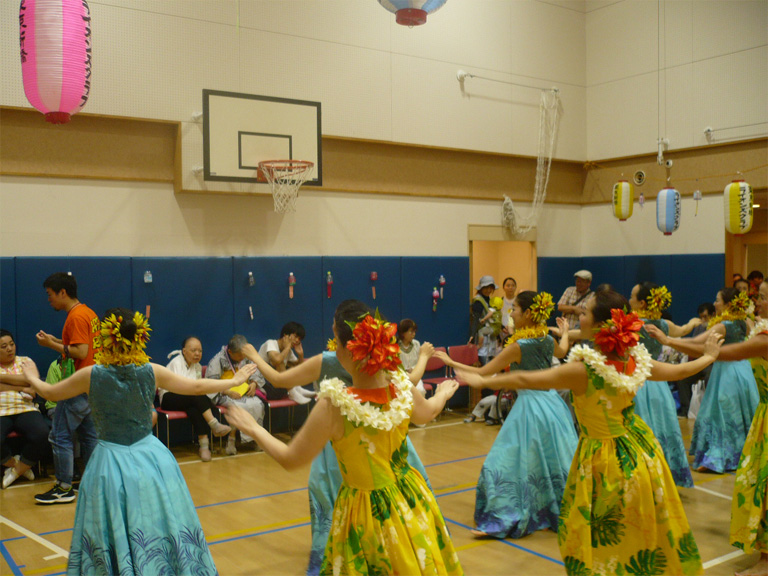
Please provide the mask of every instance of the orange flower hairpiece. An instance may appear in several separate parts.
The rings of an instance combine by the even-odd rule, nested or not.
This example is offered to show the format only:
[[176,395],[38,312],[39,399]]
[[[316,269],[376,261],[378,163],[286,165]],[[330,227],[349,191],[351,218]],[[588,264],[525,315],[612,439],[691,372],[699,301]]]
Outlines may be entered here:
[[381,370],[396,370],[401,363],[399,355],[400,349],[396,339],[397,325],[383,321],[380,317],[377,309],[375,317],[368,314],[360,321],[355,324],[347,322],[353,329],[353,339],[346,343],[346,348],[351,352],[353,360],[357,362],[360,370],[372,376]]
[[626,357],[627,351],[638,343],[640,336],[639,332],[642,328],[644,324],[636,313],[625,314],[624,310],[618,309],[611,309],[611,319],[603,323],[602,327],[595,336],[595,344],[600,347],[603,353],[607,354],[614,351],[620,357]]

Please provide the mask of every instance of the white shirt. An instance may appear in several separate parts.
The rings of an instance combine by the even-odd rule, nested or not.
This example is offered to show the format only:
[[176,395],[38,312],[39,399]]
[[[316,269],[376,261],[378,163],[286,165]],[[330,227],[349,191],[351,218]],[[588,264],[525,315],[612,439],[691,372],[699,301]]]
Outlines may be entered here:
[[[202,379],[202,367],[199,362],[192,365],[187,365],[186,360],[180,352],[165,366],[172,372],[184,376],[191,379]],[[162,402],[162,398],[166,390],[158,386],[158,392],[161,403]]]
[[501,309],[501,318],[502,326],[505,327],[514,326],[514,322],[512,321],[511,316],[512,305],[514,301],[514,297],[512,300],[507,300],[507,298],[503,296],[503,305]]
[[[278,340],[273,339],[271,340],[267,340],[259,349],[258,353],[265,361],[271,365],[270,359],[267,352],[275,352],[279,354],[281,352],[279,345]],[[298,358],[291,348],[285,363],[298,363]]]

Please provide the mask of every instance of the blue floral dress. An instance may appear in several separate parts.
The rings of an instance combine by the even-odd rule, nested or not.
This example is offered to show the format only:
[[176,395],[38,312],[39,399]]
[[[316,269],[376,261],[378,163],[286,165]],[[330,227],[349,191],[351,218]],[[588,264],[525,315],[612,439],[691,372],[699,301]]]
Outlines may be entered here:
[[[693,487],[693,480],[678,420],[675,403],[667,382],[648,380],[638,391],[635,398],[635,414],[640,417],[648,424],[662,448],[676,485],[684,487]],[[640,342],[645,345],[653,359],[658,359],[662,350],[662,344],[650,336],[643,328]],[[652,324],[662,330],[665,334],[669,335],[669,327],[666,321],[644,319],[645,324]]]
[[[519,390],[517,399],[505,421],[483,465],[478,482],[474,517],[478,529],[497,538],[519,538],[538,530],[546,529],[557,530],[559,512],[565,484],[578,441],[569,410],[561,396],[554,390]],[[517,340],[523,356],[520,363],[511,365],[511,370],[538,370],[550,367],[555,342],[550,335],[543,338]]]
[[155,390],[153,367],[148,363],[140,366],[94,366],[91,375],[89,402],[99,439],[81,481],[67,571],[67,575],[162,574],[203,576],[217,574],[200,522],[183,476],[173,455],[152,433],[151,415]]
[[[306,572],[308,576],[317,576],[320,570],[333,518],[333,510],[337,495],[342,484],[342,476],[336,455],[331,442],[328,442],[321,453],[316,457],[311,466],[308,484],[312,540],[309,564]],[[333,352],[323,352],[320,379],[339,378],[348,386],[352,385],[351,377],[341,365]],[[407,438],[407,460],[410,466],[420,472],[423,478],[429,483],[425,469],[409,438]]]
[[[717,473],[736,470],[758,404],[760,399],[757,386],[749,361],[744,360],[736,362],[716,361],[713,366],[695,423],[690,451],[694,458],[693,467],[697,468],[702,466]],[[742,342],[746,335],[746,322],[740,320],[722,322],[726,329],[724,344]]]

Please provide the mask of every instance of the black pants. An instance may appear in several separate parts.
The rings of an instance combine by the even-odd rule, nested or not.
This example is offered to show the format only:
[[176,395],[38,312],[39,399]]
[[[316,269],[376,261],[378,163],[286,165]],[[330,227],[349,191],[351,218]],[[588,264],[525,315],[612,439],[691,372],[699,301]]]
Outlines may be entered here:
[[164,410],[182,411],[186,412],[193,426],[194,431],[197,436],[207,436],[210,431],[210,427],[202,414],[209,408],[215,418],[219,419],[219,412],[208,396],[204,395],[194,396],[181,395],[166,391],[163,395],[161,405]]
[[287,398],[288,389],[277,388],[270,383],[266,381],[263,390],[266,395],[268,400],[275,400]]
[[28,411],[18,414],[0,417],[0,462],[5,462],[13,455],[8,445],[7,436],[10,432],[15,430],[23,436],[23,442],[21,452],[21,461],[25,464],[33,467],[45,454],[49,450],[48,437],[50,430],[50,423],[39,411]]

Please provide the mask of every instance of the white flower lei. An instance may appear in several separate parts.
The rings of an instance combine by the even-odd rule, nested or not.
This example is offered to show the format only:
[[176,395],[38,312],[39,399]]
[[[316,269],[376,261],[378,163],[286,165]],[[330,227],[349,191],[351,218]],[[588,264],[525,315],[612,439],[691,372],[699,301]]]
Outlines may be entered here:
[[764,332],[768,331],[768,319],[762,319],[754,325],[753,329],[750,332],[747,338],[747,340],[752,338],[758,334]]
[[587,364],[607,383],[614,387],[634,394],[651,375],[652,365],[651,356],[643,344],[638,344],[630,349],[630,354],[635,360],[636,368],[633,374],[629,375],[620,373],[613,365],[606,364],[607,357],[597,350],[581,344],[573,347],[568,357],[567,362],[581,361]]
[[402,423],[405,419],[410,417],[413,405],[412,383],[404,371],[400,370],[394,372],[388,372],[390,381],[394,383],[398,395],[388,402],[389,409],[385,411],[376,405],[368,402],[362,402],[352,394],[348,392],[344,383],[338,378],[325,379],[321,382],[318,397],[322,398],[327,397],[333,405],[339,408],[342,415],[355,424],[360,424],[381,430],[388,431]]

